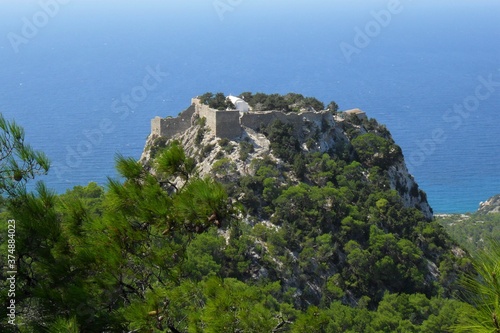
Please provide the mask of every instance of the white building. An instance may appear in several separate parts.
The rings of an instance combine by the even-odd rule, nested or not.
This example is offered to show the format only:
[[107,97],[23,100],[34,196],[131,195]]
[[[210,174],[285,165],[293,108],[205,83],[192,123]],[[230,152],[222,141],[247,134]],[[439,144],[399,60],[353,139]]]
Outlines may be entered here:
[[242,99],[238,97],[230,95],[226,98],[228,99],[233,103],[236,109],[237,110],[241,112],[248,112],[249,110],[249,104]]

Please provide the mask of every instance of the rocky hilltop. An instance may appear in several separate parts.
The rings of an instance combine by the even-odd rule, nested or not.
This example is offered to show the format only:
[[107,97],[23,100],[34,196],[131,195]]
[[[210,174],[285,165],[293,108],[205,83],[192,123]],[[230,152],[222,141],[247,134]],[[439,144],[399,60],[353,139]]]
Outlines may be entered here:
[[[204,242],[204,253],[213,260],[212,268],[201,274],[215,274],[251,283],[280,282],[280,295],[301,308],[338,301],[351,306],[361,303],[374,308],[386,292],[433,295],[451,295],[455,289],[455,281],[460,274],[464,252],[456,247],[433,218],[433,214],[425,195],[408,171],[403,154],[386,127],[357,109],[338,112],[334,104],[326,109],[313,99],[299,98],[295,95],[265,97],[245,93],[245,104],[236,97],[226,104],[224,97],[215,103],[213,98],[195,98],[190,106],[175,118],[155,118],[141,160],[142,164],[159,179],[167,192],[181,189],[187,177],[162,180],[162,175],[156,171],[156,164],[172,146],[181,146],[200,175],[215,179],[226,188],[230,204],[238,212],[228,221],[213,215],[219,234],[224,240],[224,248],[211,248]],[[279,105],[279,110],[270,108]]]
[[[180,113],[178,117],[162,119],[158,117],[152,120],[152,132],[148,139],[140,161],[148,165],[152,154],[168,140],[179,140],[189,154],[198,158],[201,176],[213,173],[214,168],[221,164],[221,160],[226,161],[232,173],[228,178],[236,178],[253,173],[252,161],[260,159],[269,158],[276,162],[281,169],[285,161],[271,149],[271,140],[263,129],[274,122],[290,125],[293,137],[297,142],[298,150],[308,153],[327,153],[331,155],[348,155],[348,160],[355,160],[360,154],[353,149],[352,140],[365,135],[367,148],[370,152],[367,157],[363,151],[363,164],[368,167],[376,167],[387,176],[389,187],[398,192],[405,207],[418,208],[429,221],[434,217],[426,196],[407,169],[401,149],[395,144],[388,129],[373,119],[368,119],[363,111],[356,109],[339,112],[332,112],[328,110],[317,111],[305,108],[299,112],[265,111],[240,112],[236,110],[216,110],[202,104],[198,98],[194,98],[190,107]],[[378,149],[377,144],[390,145],[390,150]],[[362,174],[366,181],[372,176],[368,170]],[[373,137],[378,142],[369,142]]]
[[480,206],[477,212],[477,213],[481,214],[496,213],[500,213],[500,194],[499,194],[492,197],[485,201],[480,203]]

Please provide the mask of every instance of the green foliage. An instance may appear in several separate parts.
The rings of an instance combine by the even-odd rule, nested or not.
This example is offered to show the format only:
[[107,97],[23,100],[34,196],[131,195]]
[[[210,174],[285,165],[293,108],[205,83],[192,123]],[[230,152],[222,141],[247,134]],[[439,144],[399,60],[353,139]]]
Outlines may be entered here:
[[150,155],[151,159],[155,159],[158,153],[162,150],[166,148],[167,138],[165,137],[157,137],[153,142],[150,149]]
[[243,161],[245,161],[248,157],[250,154],[254,152],[254,147],[252,143],[245,141],[240,141],[239,146],[240,150],[239,151],[239,159]]
[[94,217],[98,217],[102,215],[102,204],[104,199],[105,189],[94,182],[90,182],[87,186],[76,186],[71,190],[67,190],[66,193],[59,196],[63,204],[81,201],[84,206],[84,211]]
[[343,305],[339,302],[332,303],[329,308],[323,309],[312,306],[304,313],[300,314],[293,327],[292,332],[302,332],[306,331],[323,332],[375,332],[379,333],[386,332],[420,332],[424,333],[437,332],[451,332],[452,326],[456,324],[459,318],[459,311],[465,306],[456,301],[446,300],[438,298],[428,298],[421,294],[408,295],[404,294],[385,294],[377,309],[373,312],[363,308],[354,308]]
[[481,251],[475,253],[473,263],[477,274],[470,274],[462,280],[465,291],[464,298],[470,304],[462,314],[460,323],[455,328],[455,332],[498,332],[500,328],[500,243],[496,242],[490,242],[488,247]]
[[277,322],[275,316],[279,307],[279,303],[271,296],[273,291],[275,292],[277,286],[272,285],[267,288],[252,287],[234,279],[227,279],[223,280],[212,278],[205,283],[205,290],[206,304],[201,315],[201,319],[205,332],[234,332],[238,331],[253,332],[271,331],[276,326]]
[[196,125],[201,127],[205,127],[206,125],[206,119],[205,117],[201,117],[196,119]]
[[195,138],[195,143],[196,145],[200,145],[204,138],[205,132],[206,132],[206,128],[202,127],[200,127],[197,132]]
[[[411,241],[404,239],[398,241],[394,234],[387,234],[373,225],[370,227],[369,246],[365,249],[354,241],[349,241],[345,248],[352,275],[349,276],[346,282],[355,284],[370,295],[376,295],[377,291],[370,288],[381,290],[382,285],[392,292],[410,292],[427,291],[422,287],[424,283],[424,263],[422,259],[423,252],[415,246]],[[365,281],[363,284],[359,283]]]
[[[264,132],[270,140],[274,156],[280,157],[282,161],[262,163],[255,159],[252,163],[254,175],[240,178],[234,193],[238,193],[240,202],[244,205],[248,213],[261,219],[268,219],[277,229],[264,224],[256,224],[253,230],[254,236],[263,243],[258,250],[267,275],[274,279],[293,281],[294,285],[302,291],[300,302],[325,305],[337,300],[347,303],[360,302],[371,308],[375,307],[381,300],[385,291],[396,293],[424,293],[428,295],[452,295],[457,291],[457,271],[470,269],[467,259],[454,257],[449,250],[455,246],[436,223],[426,221],[422,213],[416,209],[403,207],[399,192],[390,189],[386,167],[401,157],[395,153],[391,161],[378,160],[375,166],[351,160],[348,145],[344,144],[341,154],[304,153],[294,142],[293,128],[277,121],[268,126]],[[390,138],[374,135],[359,139],[357,149],[387,149],[390,153],[393,144]],[[439,270],[438,275],[430,271],[429,262],[434,262]],[[319,293],[312,289],[311,285],[321,288]]]
[[190,232],[200,233],[206,230],[213,225],[220,227],[223,220],[227,215],[228,208],[227,205],[227,194],[221,185],[208,178],[203,179],[196,179],[189,182],[175,197],[173,201],[172,214],[173,221],[184,221],[184,228]]
[[219,92],[215,94],[208,92],[198,97],[199,98],[201,103],[207,105],[211,108],[220,110],[233,109],[236,107],[231,103],[231,101],[227,99],[226,98],[224,94],[225,93]]
[[80,331],[78,328],[78,324],[76,319],[77,318],[73,317],[71,319],[59,318],[48,328],[48,333],[79,333]]
[[218,143],[222,148],[227,154],[231,154],[234,149],[234,146],[230,140],[226,138],[221,138],[223,139],[219,139]]
[[278,120],[275,120],[264,129],[263,131],[271,142],[271,148],[274,154],[278,157],[283,159],[287,162],[292,162],[300,150],[300,145],[298,140],[294,134],[294,129],[293,125],[284,123]]
[[[240,200],[246,209],[252,214],[258,214],[258,210],[262,209],[264,205],[264,199],[266,205],[272,204],[272,202],[277,196],[280,190],[277,186],[281,185],[280,172],[276,167],[276,165],[272,160],[268,159],[260,160],[256,159],[251,162],[252,169],[256,169],[255,176],[242,176],[237,181],[237,188],[234,190],[242,194]],[[271,210],[271,206],[264,211],[259,212],[267,215]],[[266,193],[264,196],[264,190]]]
[[[168,148],[161,153],[156,160],[156,169],[165,175],[173,177],[177,177],[178,176],[187,181],[195,168],[195,163],[194,159],[190,157],[186,157],[184,150],[176,140],[170,144]],[[118,170],[126,173],[122,173],[126,178],[130,178],[135,175],[139,175],[142,171],[141,165],[137,164],[135,166],[131,163],[125,164],[128,166],[134,166],[134,174],[128,174],[126,170],[121,170],[122,163],[119,159],[117,166]]]
[[315,110],[316,111],[320,111],[325,109],[325,108],[324,104],[320,101],[313,97],[306,97],[302,102],[303,107],[306,108],[311,108]]
[[294,171],[298,179],[303,179],[305,175],[307,170],[306,165],[306,161],[303,155],[301,154],[296,154],[294,160],[293,167],[293,171]]
[[[358,135],[354,131],[356,160],[348,142],[325,153],[303,151],[292,126],[275,121],[264,130],[271,142],[272,155],[252,160],[244,176],[238,176],[235,162],[224,157],[213,164],[211,178],[199,178],[193,157],[188,156],[179,142],[170,142],[157,151],[152,172],[132,158],[116,157],[120,180],[110,179],[105,190],[94,183],[76,187],[59,196],[40,183],[33,194],[22,190],[4,202],[7,208],[1,214],[0,250],[7,254],[9,236],[4,232],[7,219],[16,219],[17,282],[16,308],[23,331],[34,332],[450,332],[463,317],[462,325],[495,325],[498,304],[497,285],[499,247],[485,257],[477,256],[476,269],[482,278],[471,275],[465,281],[471,293],[467,299],[477,310],[466,304],[445,298],[458,294],[456,282],[462,271],[472,274],[470,259],[456,247],[439,224],[427,221],[418,209],[403,207],[399,192],[391,189],[386,167],[399,157],[392,139],[376,126],[370,134]],[[297,94],[282,96],[292,110],[315,102]],[[0,275],[0,303],[8,302],[5,270]],[[254,148],[250,142],[239,143],[245,163]],[[247,95],[244,99],[253,98],[260,103],[268,102],[267,94]],[[229,153],[232,148],[231,141],[222,139],[217,143]],[[0,331],[7,331],[6,315],[1,312]],[[282,100],[274,95],[268,103]]]
[[[190,239],[214,226],[221,227],[230,215],[227,195],[221,185],[209,179],[200,179],[194,175],[194,166],[178,144],[173,143],[158,158],[158,165],[164,179],[183,177],[185,185],[173,191],[165,191],[157,178],[148,172],[135,159],[117,157],[117,168],[124,181],[110,180],[107,193],[93,182],[86,187],[77,187],[59,197],[39,183],[35,193],[20,192],[8,202],[9,218],[17,220],[16,235],[17,275],[16,310],[19,322],[31,332],[86,332],[160,329],[169,325],[168,318],[162,319],[151,315],[151,311],[163,307],[165,300],[165,287],[180,280],[183,267],[191,267],[184,263],[184,257],[192,258],[192,251],[187,251]],[[2,292],[2,304],[7,300],[7,294]],[[201,272],[211,271],[209,264]],[[2,284],[7,280],[1,272]]]
[[472,214],[453,214],[442,216],[437,218],[437,222],[442,225],[454,240],[462,247],[470,252],[475,252],[484,248],[488,241],[491,240],[496,242],[500,241],[500,213],[493,213],[485,214],[476,213]]
[[401,149],[391,141],[373,133],[368,133],[361,135],[352,140],[352,144],[356,153],[358,156],[360,161],[370,167],[377,166],[384,169],[393,164],[396,160],[402,156]]
[[212,173],[217,177],[221,178],[224,176],[229,176],[235,172],[236,168],[233,162],[228,158],[222,158],[214,163],[212,166]]
[[186,251],[186,259],[183,265],[183,272],[189,272],[188,277],[193,280],[201,281],[204,277],[213,276],[220,276],[222,272],[222,265],[224,257],[225,240],[223,237],[218,235],[214,229],[211,229],[204,233],[197,235],[189,244]]
[[[152,311],[153,319],[168,317],[168,320],[161,320],[171,324],[163,325],[170,328],[175,326],[175,332],[236,332],[240,331],[251,332],[271,331],[282,322],[284,314],[280,313],[282,306],[273,296],[279,292],[279,284],[269,284],[261,286],[251,286],[232,278],[226,278],[208,277],[202,281],[196,282],[186,280],[177,286],[164,290],[162,297],[168,301],[159,304],[158,310]],[[143,318],[146,317],[147,311],[155,308],[154,304],[143,310]],[[138,309],[130,314],[131,316],[140,311],[140,304]],[[143,324],[140,328],[148,327]]]
[[338,104],[334,101],[333,101],[328,104],[327,108],[330,112],[334,113],[338,112],[339,108]]
[[253,94],[249,92],[245,92],[239,95],[243,99],[256,111],[262,111],[275,110],[287,112],[291,111],[296,112],[313,109],[319,111],[324,109],[324,103],[313,97],[304,97],[303,95],[295,93],[289,93],[285,95],[273,94],[257,93]]
[[252,93],[244,93],[240,96],[244,97],[245,101],[251,106],[253,110],[258,111],[273,110],[277,110],[288,111],[288,105],[284,97],[278,94],[273,94],[269,95],[262,93],[250,94]]
[[0,194],[6,193],[12,196],[17,189],[22,189],[28,180],[33,179],[37,175],[45,174],[48,172],[50,163],[47,157],[41,151],[36,151],[29,145],[25,141],[25,134],[23,128],[19,126],[14,122],[10,122],[5,119],[0,112]]
[[200,153],[201,158],[203,159],[210,155],[210,154],[213,150],[215,146],[215,144],[206,144],[208,145],[204,145],[201,150]]

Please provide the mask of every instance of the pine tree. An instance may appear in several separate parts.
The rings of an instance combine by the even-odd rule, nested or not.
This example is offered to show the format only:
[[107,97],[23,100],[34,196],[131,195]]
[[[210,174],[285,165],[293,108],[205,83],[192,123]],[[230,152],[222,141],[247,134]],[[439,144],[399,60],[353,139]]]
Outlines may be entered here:
[[455,328],[455,332],[471,332],[475,333],[490,332],[500,332],[500,243],[491,240],[488,248],[475,254],[473,262],[477,275],[473,274],[467,275],[463,280],[463,285],[465,289],[464,299],[470,304],[462,314],[461,321]]
[[5,193],[12,195],[18,189],[23,187],[29,179],[33,179],[36,175],[48,173],[49,168],[49,160],[42,152],[36,151],[29,145],[25,141],[25,134],[23,128],[19,126],[14,122],[9,122],[0,113],[0,194]]
[[[141,331],[164,331],[168,328],[175,333],[176,325],[171,314],[166,312],[168,303],[174,306],[179,301],[166,293],[179,284],[185,274],[182,269],[187,247],[192,237],[213,227],[220,227],[230,215],[227,194],[219,184],[210,179],[200,179],[196,174],[194,160],[187,157],[179,144],[173,144],[159,154],[157,164],[161,166],[159,174],[155,175],[145,169],[143,165],[131,158],[117,156],[116,167],[122,179],[109,179],[106,193],[94,184],[84,187],[78,187],[59,197],[41,182],[29,193],[24,186],[17,186],[9,177],[21,171],[23,182],[48,169],[48,162],[42,153],[35,152],[24,143],[22,128],[2,121],[3,130],[2,143],[2,189],[10,195],[7,204],[8,213],[16,222],[16,305],[17,323],[34,332],[91,332],[136,330]],[[8,301],[4,286],[6,280],[2,270],[0,300],[3,305]],[[7,331],[6,315],[2,315],[0,330]],[[2,249],[6,248],[6,242],[2,242]]]

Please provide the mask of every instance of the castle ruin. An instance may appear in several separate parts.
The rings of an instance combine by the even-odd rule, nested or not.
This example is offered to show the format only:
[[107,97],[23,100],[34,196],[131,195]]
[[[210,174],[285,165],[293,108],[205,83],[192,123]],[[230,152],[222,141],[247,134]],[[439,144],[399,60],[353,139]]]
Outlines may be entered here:
[[[244,126],[256,131],[263,125],[269,124],[276,119],[293,125],[297,134],[301,133],[304,122],[315,122],[319,127],[324,120],[332,124],[336,121],[342,121],[328,111],[311,111],[296,113],[285,113],[281,111],[258,111],[244,112],[240,110],[218,110],[210,108],[208,105],[202,104],[198,98],[193,98],[191,102],[191,106],[174,118],[170,117],[166,118],[156,117],[151,121],[151,133],[159,136],[170,138],[185,131],[194,124],[197,118],[205,118],[207,127],[219,138],[237,139],[242,135]],[[366,117],[364,113],[356,108],[356,112],[351,112],[359,117]]]

